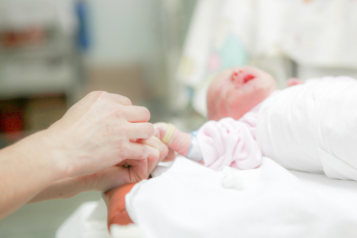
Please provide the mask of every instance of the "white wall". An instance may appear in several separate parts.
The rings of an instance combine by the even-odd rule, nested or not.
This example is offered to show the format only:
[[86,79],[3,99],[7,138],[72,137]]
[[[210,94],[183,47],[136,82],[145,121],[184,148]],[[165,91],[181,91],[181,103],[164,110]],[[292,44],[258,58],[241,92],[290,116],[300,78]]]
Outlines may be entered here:
[[160,35],[159,14],[160,8],[158,0],[88,0],[90,12],[90,21],[92,40],[92,47],[88,55],[90,64],[95,65],[114,65],[137,62],[149,62],[156,58],[160,50]]

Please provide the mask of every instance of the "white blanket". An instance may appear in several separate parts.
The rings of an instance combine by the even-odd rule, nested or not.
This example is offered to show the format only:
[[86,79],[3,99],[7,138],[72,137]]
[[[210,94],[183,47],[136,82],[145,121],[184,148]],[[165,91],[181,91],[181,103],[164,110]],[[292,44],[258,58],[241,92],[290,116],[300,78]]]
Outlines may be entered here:
[[310,190],[306,190],[299,180],[289,172],[268,158],[264,158],[262,166],[257,169],[244,171],[227,168],[223,171],[217,172],[197,164],[184,158],[179,157],[168,171],[153,179],[139,183],[126,197],[126,205],[130,216],[141,229],[145,238],[174,237],[196,238],[203,237],[272,237],[276,238],[311,237],[333,238],[338,237],[357,237],[357,212],[349,212],[350,207],[338,207],[333,203],[324,199]]
[[301,171],[320,173],[324,172],[329,177],[333,178],[357,180],[357,81],[351,78],[345,77],[338,77],[336,78],[329,77],[319,80],[312,80],[308,83],[286,89],[269,98],[263,105],[259,117],[257,128],[257,141],[264,154],[286,168]]

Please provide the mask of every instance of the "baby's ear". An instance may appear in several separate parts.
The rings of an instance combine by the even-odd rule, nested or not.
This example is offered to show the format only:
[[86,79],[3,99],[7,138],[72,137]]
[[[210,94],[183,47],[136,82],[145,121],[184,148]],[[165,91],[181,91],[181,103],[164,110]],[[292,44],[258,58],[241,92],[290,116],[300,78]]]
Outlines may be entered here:
[[290,78],[287,82],[287,86],[293,86],[301,84],[304,84],[304,81],[296,78]]

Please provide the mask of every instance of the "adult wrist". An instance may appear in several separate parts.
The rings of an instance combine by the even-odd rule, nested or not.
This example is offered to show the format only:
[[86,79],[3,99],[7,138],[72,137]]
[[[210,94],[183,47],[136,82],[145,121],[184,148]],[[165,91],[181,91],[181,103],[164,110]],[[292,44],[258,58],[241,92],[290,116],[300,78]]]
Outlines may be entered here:
[[47,162],[51,168],[53,172],[54,177],[58,180],[74,176],[74,171],[73,166],[69,165],[69,161],[64,152],[61,148],[60,142],[54,139],[48,129],[35,133],[28,138],[33,140],[33,145],[38,152],[37,156],[42,160]]

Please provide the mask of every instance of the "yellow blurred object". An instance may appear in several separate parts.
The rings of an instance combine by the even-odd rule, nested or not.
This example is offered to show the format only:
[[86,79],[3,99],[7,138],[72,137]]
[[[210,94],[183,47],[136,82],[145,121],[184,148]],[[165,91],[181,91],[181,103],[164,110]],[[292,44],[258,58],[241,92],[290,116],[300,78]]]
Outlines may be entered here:
[[172,138],[175,131],[175,126],[171,124],[168,124],[168,127],[162,140],[163,143],[167,144],[171,139]]

